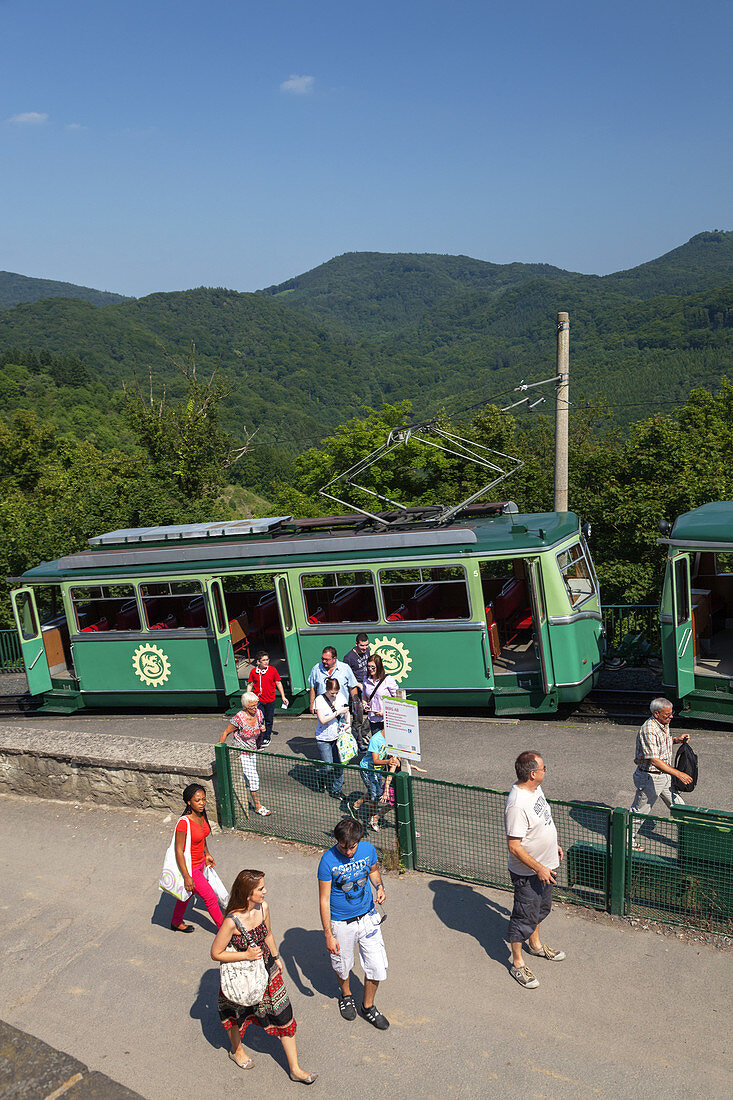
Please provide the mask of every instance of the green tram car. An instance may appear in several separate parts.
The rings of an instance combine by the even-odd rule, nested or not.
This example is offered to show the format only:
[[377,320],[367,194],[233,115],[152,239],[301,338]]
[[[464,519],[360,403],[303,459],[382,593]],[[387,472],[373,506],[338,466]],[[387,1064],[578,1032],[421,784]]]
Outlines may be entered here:
[[523,515],[512,504],[470,505],[447,526],[430,525],[430,510],[417,511],[395,527],[359,515],[300,520],[287,517],[115,531],[90,540],[90,549],[27,570],[11,594],[31,693],[43,695],[43,707],[50,712],[69,712],[82,708],[211,708],[234,706],[246,683],[257,649],[267,649],[283,680],[295,714],[308,708],[308,674],[328,643],[342,656],[353,646],[356,632],[367,631],[372,648],[409,696],[423,706],[490,708],[497,714],[553,713],[561,702],[581,700],[596,683],[603,654],[602,620],[596,575],[577,516],[571,512]]
[[669,548],[660,613],[664,686],[671,698],[678,697],[683,716],[703,720],[723,721],[733,719],[733,500],[706,504],[679,517],[670,532],[668,523],[659,543]]

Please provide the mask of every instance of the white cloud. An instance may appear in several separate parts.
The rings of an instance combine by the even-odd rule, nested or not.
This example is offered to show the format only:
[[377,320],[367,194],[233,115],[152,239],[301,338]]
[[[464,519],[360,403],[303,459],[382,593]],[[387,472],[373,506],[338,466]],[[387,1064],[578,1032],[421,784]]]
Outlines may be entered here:
[[24,112],[11,117],[7,121],[11,123],[20,124],[36,124],[45,123],[48,119],[48,113],[30,112]]
[[77,123],[66,124],[66,129],[70,131],[77,131],[82,130],[87,128],[81,124]]
[[313,89],[315,81],[314,77],[310,75],[303,75],[291,74],[288,80],[284,81],[280,85],[280,91],[300,95],[309,94]]

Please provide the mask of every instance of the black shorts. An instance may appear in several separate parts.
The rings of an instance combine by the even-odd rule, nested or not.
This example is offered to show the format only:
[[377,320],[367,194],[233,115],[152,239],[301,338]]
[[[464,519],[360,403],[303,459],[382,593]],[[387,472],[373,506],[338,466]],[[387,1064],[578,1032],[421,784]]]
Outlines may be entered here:
[[553,883],[541,883],[536,874],[522,876],[509,871],[514,888],[514,902],[509,924],[508,936],[509,942],[524,942],[551,911]]

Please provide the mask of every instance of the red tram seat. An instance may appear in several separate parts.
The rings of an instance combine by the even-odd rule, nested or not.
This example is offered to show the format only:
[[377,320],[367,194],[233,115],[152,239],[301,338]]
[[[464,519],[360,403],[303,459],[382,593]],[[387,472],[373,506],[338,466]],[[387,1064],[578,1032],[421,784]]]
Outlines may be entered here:
[[206,627],[206,610],[203,596],[197,596],[192,599],[184,610],[182,617],[183,626],[189,628]]
[[111,629],[109,621],[106,617],[102,617],[98,622],[82,628],[82,632],[103,632],[108,631]]
[[514,577],[503,587],[501,592],[493,602],[494,615],[505,644],[509,644],[522,631],[532,629],[532,618],[527,595],[525,583]]
[[408,613],[405,617],[411,619],[423,619],[440,617],[435,612],[442,612],[441,599],[441,586],[433,582],[429,582],[421,585],[416,589],[408,606]]
[[252,616],[252,626],[251,633],[261,640],[271,637],[279,638],[280,630],[276,595],[274,591],[265,594],[254,608]]
[[120,630],[139,630],[140,626],[138,610],[136,601],[133,599],[123,604],[120,609],[116,617],[115,624],[115,629]]
[[329,622],[339,622],[360,621],[362,617],[362,590],[358,588],[345,588],[337,591],[330,604],[328,618]]
[[497,659],[500,655],[501,648],[499,634],[498,626],[495,620],[492,604],[490,603],[485,609],[488,633],[490,654],[493,659]]
[[150,625],[150,630],[177,629],[178,625],[178,621],[175,615],[169,614],[165,620]]

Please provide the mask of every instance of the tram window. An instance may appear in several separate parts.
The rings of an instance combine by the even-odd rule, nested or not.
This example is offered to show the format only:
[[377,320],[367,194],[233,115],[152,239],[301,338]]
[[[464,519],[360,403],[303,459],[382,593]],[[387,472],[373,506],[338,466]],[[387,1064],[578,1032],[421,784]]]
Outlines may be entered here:
[[71,589],[71,598],[76,620],[77,631],[85,633],[91,633],[113,631],[140,631],[140,621],[134,586],[130,584],[75,587]]
[[38,615],[41,625],[57,621],[61,618],[65,620],[60,586],[48,585],[33,585],[33,591]]
[[307,619],[310,624],[351,622],[358,623],[369,623],[378,621],[375,585],[373,575],[368,571],[352,571],[348,572],[303,574],[301,580]]
[[161,582],[141,584],[140,588],[146,623],[149,630],[170,629],[199,629],[208,627],[208,617],[201,583],[197,581]]
[[27,641],[37,636],[38,632],[38,627],[32,601],[28,592],[19,592],[15,598],[16,608],[20,625],[22,640]]
[[283,617],[283,623],[285,631],[291,631],[293,627],[292,615],[288,590],[285,578],[281,577],[278,582],[278,588]]
[[574,606],[582,602],[594,594],[594,585],[590,567],[581,544],[577,543],[567,550],[557,554],[557,560],[571,604]]
[[716,553],[715,558],[715,572],[717,575],[733,573],[733,554],[727,553]]
[[380,583],[387,621],[421,621],[471,618],[465,570],[463,566],[441,566],[406,569],[380,570]]
[[212,596],[217,626],[217,632],[222,635],[225,631],[227,626],[222,598],[221,588],[217,582],[213,582],[210,587]]
[[246,639],[253,654],[259,646],[277,644],[281,634],[280,621],[274,584],[274,575],[270,573],[248,573],[244,574],[225,574],[221,576],[227,617],[234,640]]
[[675,597],[676,601],[675,610],[676,626],[680,626],[690,620],[689,591],[687,564],[687,558],[679,557],[674,561],[675,579]]

